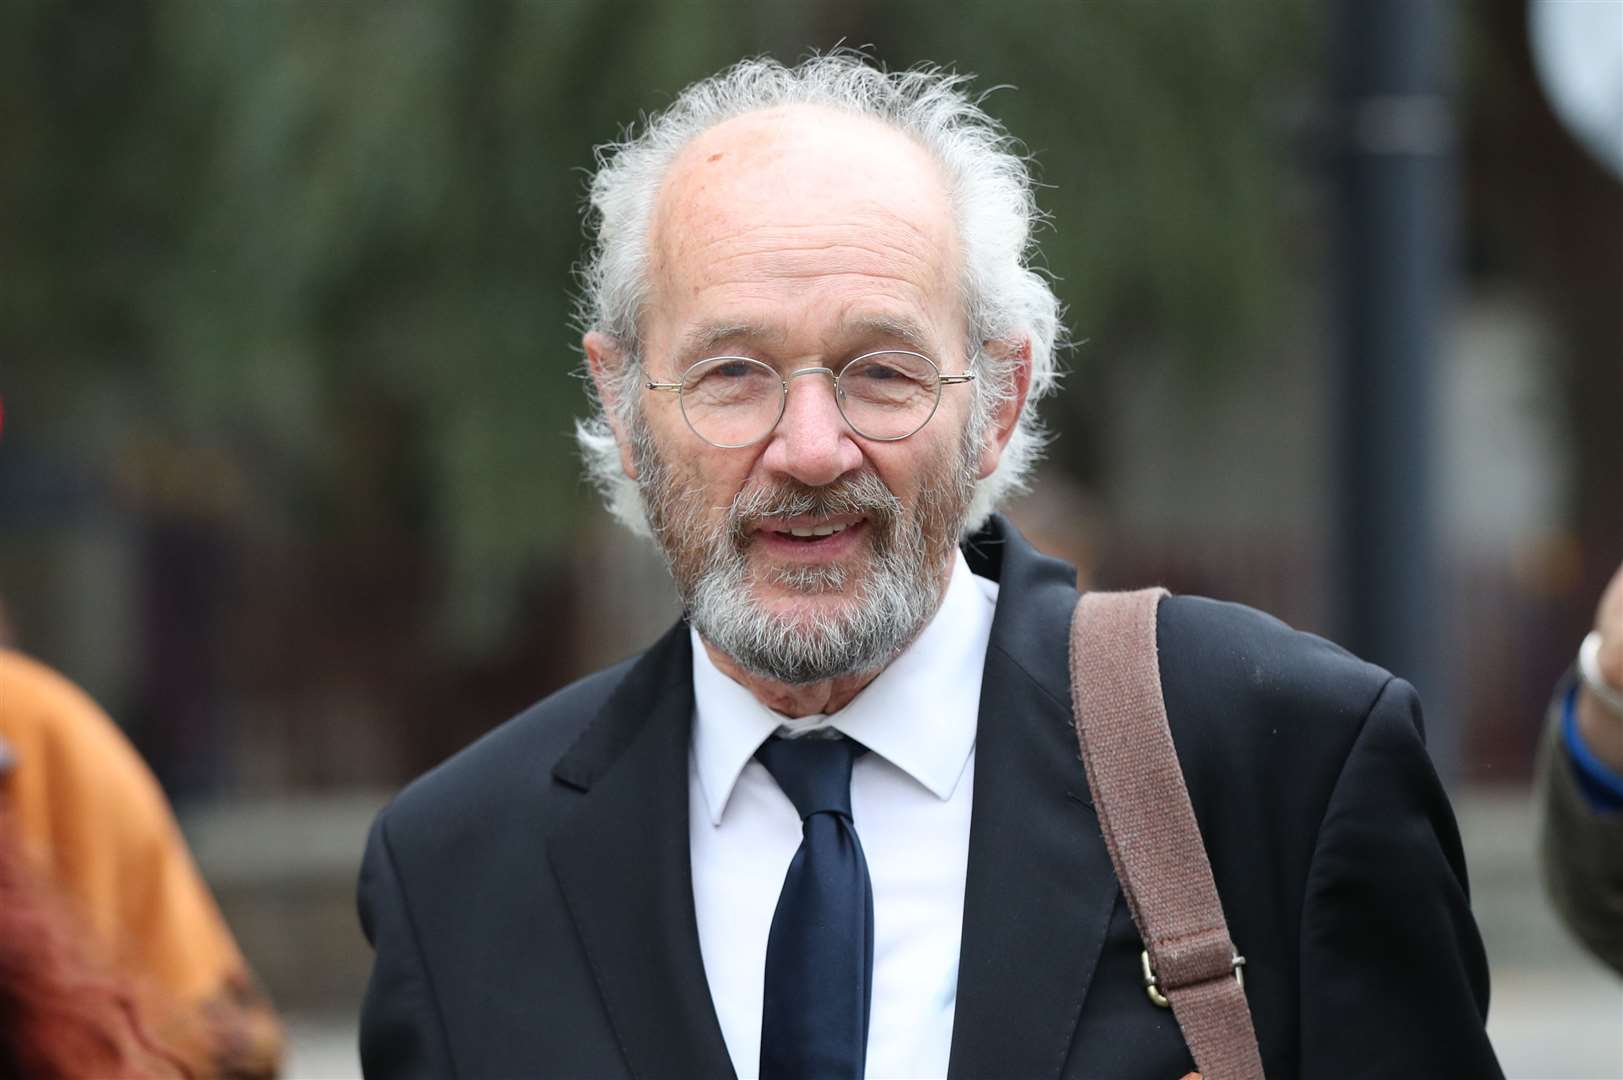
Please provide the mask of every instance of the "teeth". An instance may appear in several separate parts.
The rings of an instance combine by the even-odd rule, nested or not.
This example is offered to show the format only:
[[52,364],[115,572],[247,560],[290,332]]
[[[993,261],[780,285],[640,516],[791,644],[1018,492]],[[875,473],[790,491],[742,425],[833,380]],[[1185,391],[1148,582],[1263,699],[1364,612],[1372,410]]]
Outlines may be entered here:
[[789,534],[798,538],[826,537],[842,531],[849,526],[843,525],[821,525],[813,527],[793,528],[786,530]]

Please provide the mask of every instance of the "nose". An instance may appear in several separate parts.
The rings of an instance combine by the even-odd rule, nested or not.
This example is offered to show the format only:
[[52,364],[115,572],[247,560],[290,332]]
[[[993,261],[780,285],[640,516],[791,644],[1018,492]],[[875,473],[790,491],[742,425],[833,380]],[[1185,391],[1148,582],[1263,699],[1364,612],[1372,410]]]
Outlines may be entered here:
[[764,452],[762,462],[765,467],[810,486],[825,486],[862,465],[863,455],[852,430],[837,407],[831,379],[833,372],[826,368],[808,368],[792,373],[784,413]]

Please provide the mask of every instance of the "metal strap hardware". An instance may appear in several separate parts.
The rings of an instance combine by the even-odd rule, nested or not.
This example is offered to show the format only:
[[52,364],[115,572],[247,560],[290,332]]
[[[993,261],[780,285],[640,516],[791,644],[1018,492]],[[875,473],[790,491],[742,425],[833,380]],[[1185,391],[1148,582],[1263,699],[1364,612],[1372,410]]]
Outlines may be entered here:
[[[1160,1008],[1171,1008],[1171,1003],[1161,991],[1158,980],[1152,969],[1152,965],[1148,949],[1141,951],[1141,964],[1143,985],[1151,1002]],[[1241,990],[1245,989],[1242,969],[1247,962],[1244,957],[1236,953],[1232,956],[1231,971]]]

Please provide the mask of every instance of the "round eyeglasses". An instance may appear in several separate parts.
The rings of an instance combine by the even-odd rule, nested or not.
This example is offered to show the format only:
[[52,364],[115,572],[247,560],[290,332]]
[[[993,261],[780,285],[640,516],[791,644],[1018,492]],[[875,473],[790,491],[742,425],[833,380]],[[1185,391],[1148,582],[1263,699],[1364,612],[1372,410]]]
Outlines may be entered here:
[[942,385],[973,382],[976,374],[942,375],[931,359],[911,351],[887,350],[859,355],[837,371],[827,367],[805,367],[781,375],[765,362],[749,357],[721,356],[701,360],[689,367],[678,382],[646,382],[648,390],[677,393],[685,420],[696,435],[717,448],[741,448],[758,442],[770,436],[785,411],[790,380],[806,375],[829,375],[833,380],[836,405],[849,426],[861,436],[876,441],[899,441],[924,428],[938,408]]

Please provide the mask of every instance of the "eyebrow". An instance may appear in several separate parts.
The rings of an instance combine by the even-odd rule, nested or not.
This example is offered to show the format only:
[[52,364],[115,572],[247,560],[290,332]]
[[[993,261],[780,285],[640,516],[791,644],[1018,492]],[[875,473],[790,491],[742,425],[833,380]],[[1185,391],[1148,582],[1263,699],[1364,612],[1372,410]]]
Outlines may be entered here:
[[[677,355],[683,361],[698,360],[724,342],[746,340],[768,343],[783,341],[787,335],[781,326],[742,322],[716,322],[698,325],[684,332],[678,340]],[[857,340],[880,338],[903,343],[909,349],[928,355],[931,348],[930,338],[922,326],[909,318],[875,315],[860,318],[844,326],[841,333]]]
[[723,342],[742,339],[759,340],[781,340],[783,336],[782,330],[769,328],[760,323],[703,323],[683,333],[678,342],[677,355],[684,360],[698,359]]
[[929,337],[924,328],[910,319],[878,315],[861,318],[851,325],[857,336],[864,338],[882,338],[900,341],[910,349],[922,353],[929,354],[932,348]]

